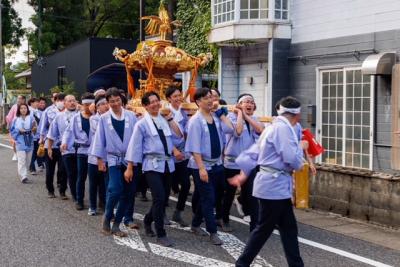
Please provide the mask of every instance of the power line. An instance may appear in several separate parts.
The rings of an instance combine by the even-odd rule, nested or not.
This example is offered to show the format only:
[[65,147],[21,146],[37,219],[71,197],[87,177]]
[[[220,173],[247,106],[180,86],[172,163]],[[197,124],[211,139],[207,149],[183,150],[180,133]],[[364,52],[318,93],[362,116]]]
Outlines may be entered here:
[[[76,21],[92,23],[96,21],[75,17],[58,15],[46,14],[42,14],[42,17],[47,17],[60,18],[60,19]],[[141,24],[137,23],[127,23],[112,21],[106,21],[105,24],[111,24],[125,26],[138,26]],[[33,13],[27,10],[23,9],[16,9],[17,13],[21,12],[24,13],[34,15],[38,13],[36,12]],[[3,9],[9,9],[12,7],[3,7]]]

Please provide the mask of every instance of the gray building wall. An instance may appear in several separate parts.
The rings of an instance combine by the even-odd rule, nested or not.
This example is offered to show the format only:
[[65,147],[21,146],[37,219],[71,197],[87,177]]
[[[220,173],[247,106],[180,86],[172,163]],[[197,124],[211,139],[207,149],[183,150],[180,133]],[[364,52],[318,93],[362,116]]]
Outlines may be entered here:
[[[317,104],[316,93],[318,89],[316,82],[316,70],[318,67],[331,66],[346,66],[350,64],[355,64],[361,66],[362,62],[368,55],[362,54],[359,59],[351,55],[339,56],[332,56],[332,53],[340,53],[374,49],[380,52],[385,51],[400,51],[400,30],[394,30],[392,31],[379,32],[368,34],[350,36],[303,43],[292,44],[290,49],[289,66],[289,73],[290,93],[298,98],[303,104]],[[391,95],[390,82],[381,77],[378,80],[378,85],[384,83],[384,86],[377,86],[375,98],[375,122],[374,127],[376,131],[374,139],[373,166],[374,170],[390,170],[391,153],[390,149],[391,139],[391,120],[390,99]],[[306,60],[305,64],[298,60],[290,59],[292,57],[305,56],[318,55],[317,58]],[[303,112],[302,117],[302,124],[306,127],[310,127],[306,120],[307,112]]]
[[219,82],[219,88],[221,92],[221,97],[229,103],[234,103],[238,95],[239,78],[239,65],[240,49],[235,47],[220,47],[221,59],[221,78]]
[[[222,65],[220,87],[222,94],[222,98],[230,104],[235,103],[239,95],[243,93],[251,93],[254,97],[259,108],[258,113],[263,114],[264,100],[267,83],[268,55],[268,43],[263,43],[261,44],[255,44],[239,47],[221,47],[222,59]],[[246,83],[245,78],[248,77],[253,77],[253,83],[251,84]]]

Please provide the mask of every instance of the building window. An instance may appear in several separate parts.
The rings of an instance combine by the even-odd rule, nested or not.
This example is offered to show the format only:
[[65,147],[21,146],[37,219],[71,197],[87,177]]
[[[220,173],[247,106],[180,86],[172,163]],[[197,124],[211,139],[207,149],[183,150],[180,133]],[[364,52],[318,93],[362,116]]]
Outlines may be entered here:
[[63,88],[63,86],[67,83],[66,79],[66,75],[65,66],[62,66],[57,68],[57,80],[58,88],[59,86],[62,90]]
[[232,21],[234,20],[235,6],[235,0],[214,0],[213,5],[214,10],[213,15],[213,20],[214,24],[224,23],[227,22]]
[[372,131],[372,122],[371,115],[372,101],[371,94],[372,90],[370,77],[366,75],[362,75],[360,69],[343,69],[335,70],[321,71],[321,82],[320,86],[321,94],[321,128],[320,135],[322,144],[325,149],[321,159],[323,163],[334,164],[349,167],[371,169]]
[[240,0],[240,19],[268,19],[268,1],[270,0]]
[[287,20],[288,18],[288,0],[275,0],[275,19],[282,20]]

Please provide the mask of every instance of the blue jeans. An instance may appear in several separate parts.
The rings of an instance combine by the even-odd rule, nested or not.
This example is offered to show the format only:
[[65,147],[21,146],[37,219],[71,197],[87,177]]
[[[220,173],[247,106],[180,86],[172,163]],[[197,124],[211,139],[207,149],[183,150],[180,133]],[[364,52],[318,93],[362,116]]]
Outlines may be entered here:
[[76,157],[77,163],[77,180],[76,185],[77,203],[83,205],[85,190],[85,184],[87,176],[88,170],[88,156],[84,154],[77,154],[77,159]]
[[74,201],[77,201],[77,194],[76,190],[77,184],[77,161],[76,156],[73,152],[73,154],[67,154],[62,156],[62,158],[67,176],[68,183],[71,194],[72,197]]
[[214,214],[214,209],[217,197],[218,198],[223,194],[225,185],[224,170],[222,165],[216,165],[212,167],[212,169],[207,171],[208,173],[208,183],[204,182],[200,179],[199,170],[197,169],[191,169],[196,189],[199,199],[192,222],[192,227],[199,227],[202,222],[203,217],[206,224],[206,229],[210,234],[217,233],[217,227]]
[[133,182],[127,183],[124,179],[123,175],[126,168],[123,164],[118,166],[113,166],[109,167],[109,180],[107,189],[106,200],[105,217],[109,222],[114,217],[113,214],[114,209],[117,205],[117,211],[115,215],[115,223],[120,224],[124,215],[125,217],[127,206],[128,208],[129,199],[134,197],[134,189],[135,183]]
[[36,161],[39,167],[40,166],[44,167],[45,158],[43,157],[38,157],[37,154],[38,146],[39,148],[38,140],[35,140],[34,143],[31,160],[29,170],[32,171],[36,171],[35,162]]
[[90,164],[89,162],[88,166],[89,186],[89,205],[90,209],[96,210],[97,208],[97,195],[99,195],[99,202],[105,203],[105,177],[109,175],[105,172],[100,172],[98,169],[98,165]]

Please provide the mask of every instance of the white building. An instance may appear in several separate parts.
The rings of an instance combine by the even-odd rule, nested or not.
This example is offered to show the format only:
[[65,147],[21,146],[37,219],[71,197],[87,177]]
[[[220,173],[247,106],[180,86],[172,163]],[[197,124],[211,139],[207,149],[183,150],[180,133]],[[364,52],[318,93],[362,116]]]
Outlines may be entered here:
[[312,129],[326,150],[319,161],[323,163],[363,169],[393,171],[400,163],[399,142],[392,133],[399,125],[399,107],[391,104],[399,98],[398,88],[392,88],[392,78],[399,74],[391,72],[400,47],[400,1],[395,0],[212,0],[212,30],[209,35],[209,42],[219,45],[219,89],[222,93],[222,97],[230,103],[235,102],[239,94],[246,92],[254,94],[258,107],[258,114],[273,115],[273,106],[282,96],[293,95],[303,102],[303,126]]

